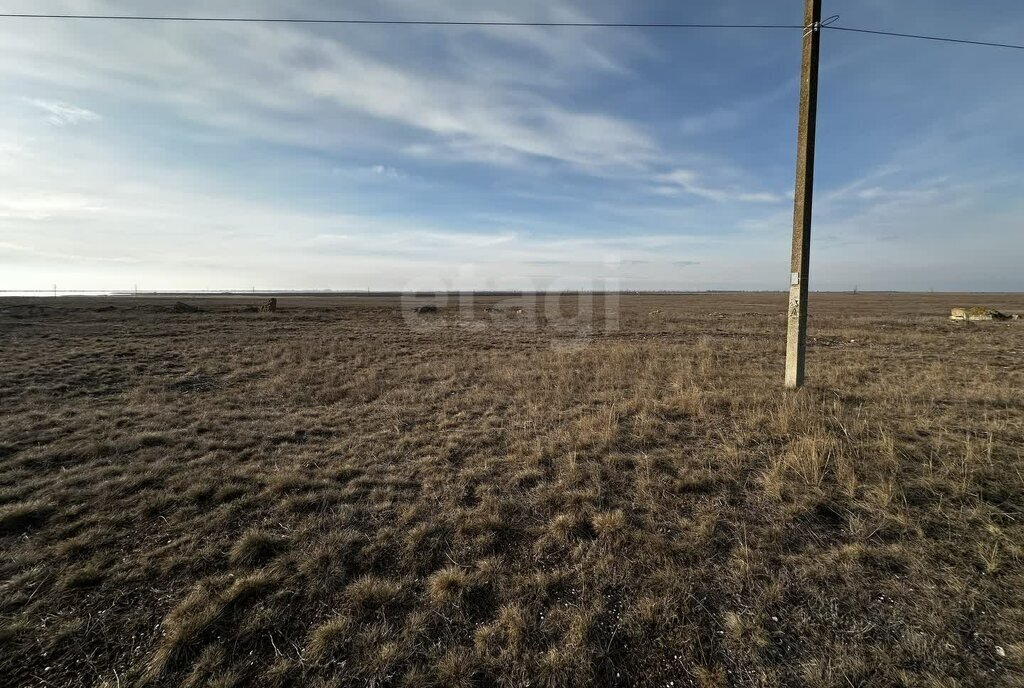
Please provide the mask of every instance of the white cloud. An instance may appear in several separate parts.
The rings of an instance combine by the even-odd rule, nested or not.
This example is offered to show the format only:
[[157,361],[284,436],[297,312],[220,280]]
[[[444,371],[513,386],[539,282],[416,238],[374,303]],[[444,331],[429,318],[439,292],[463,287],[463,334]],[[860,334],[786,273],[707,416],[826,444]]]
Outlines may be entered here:
[[24,101],[46,112],[46,121],[55,126],[64,126],[87,122],[97,121],[102,118],[96,113],[90,110],[63,102],[29,98],[25,98]]
[[400,179],[406,176],[401,170],[391,166],[377,164],[377,165],[372,166],[371,170],[375,175],[392,179]]
[[57,216],[79,217],[84,213],[92,214],[103,210],[103,206],[93,198],[71,192],[44,192],[18,193],[0,192],[0,219],[43,220]]
[[695,171],[684,169],[676,169],[671,172],[657,176],[657,180],[662,184],[654,188],[655,193],[669,195],[684,193],[700,197],[716,202],[775,203],[785,200],[783,195],[766,192],[752,192],[730,187],[717,187],[711,186],[704,182],[701,175]]

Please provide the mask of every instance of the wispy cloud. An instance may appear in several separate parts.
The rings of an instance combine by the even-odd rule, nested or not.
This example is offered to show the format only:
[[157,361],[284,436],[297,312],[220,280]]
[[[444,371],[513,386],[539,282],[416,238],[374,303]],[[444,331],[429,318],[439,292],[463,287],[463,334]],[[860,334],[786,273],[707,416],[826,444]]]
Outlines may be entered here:
[[91,214],[101,212],[104,208],[101,202],[92,197],[71,192],[58,192],[14,193],[0,192],[0,218],[38,221],[60,216],[79,217],[86,213]]
[[86,122],[92,122],[101,119],[100,115],[90,110],[63,102],[29,98],[24,98],[23,100],[46,113],[45,118],[52,125],[61,127]]
[[373,174],[379,177],[394,179],[400,179],[406,176],[401,170],[391,166],[377,164],[372,166],[370,169]]
[[113,255],[72,254],[56,251],[41,250],[28,246],[6,242],[0,242],[0,261],[9,253],[16,254],[17,258],[23,260],[28,257],[50,261],[57,261],[63,263],[103,263],[136,264],[140,263],[140,259]]
[[654,189],[657,194],[671,195],[683,193],[718,202],[769,203],[777,203],[785,199],[783,195],[767,192],[752,192],[733,187],[716,187],[706,184],[698,172],[685,169],[677,169],[657,177],[661,184]]
[[[500,44],[536,53],[540,46],[560,59],[548,67],[525,70],[514,60],[478,60],[467,54],[441,70],[414,60],[399,64],[379,41],[333,39],[308,30],[252,25],[241,27],[209,27],[185,34],[154,25],[143,34],[129,26],[113,24],[84,28],[91,40],[68,40],[75,27],[41,25],[39,35],[10,38],[0,48],[0,74],[21,78],[41,77],[64,89],[94,86],[145,102],[162,102],[197,122],[268,140],[321,147],[357,145],[367,130],[379,132],[390,123],[405,129],[392,143],[441,147],[454,158],[494,162],[541,158],[585,168],[638,167],[657,158],[657,144],[627,119],[585,106],[562,95],[574,86],[580,70],[596,64],[607,70],[614,64],[596,38],[560,36],[557,41],[533,31],[503,31]],[[97,118],[94,112],[59,102],[34,101],[55,123],[68,124]],[[154,75],[173,75],[175,86],[171,89],[154,80]],[[587,59],[568,60],[573,48],[579,48]],[[330,123],[346,116],[350,126],[338,129]],[[482,29],[464,33],[492,35],[493,31]],[[414,34],[407,34],[412,45],[422,41]]]

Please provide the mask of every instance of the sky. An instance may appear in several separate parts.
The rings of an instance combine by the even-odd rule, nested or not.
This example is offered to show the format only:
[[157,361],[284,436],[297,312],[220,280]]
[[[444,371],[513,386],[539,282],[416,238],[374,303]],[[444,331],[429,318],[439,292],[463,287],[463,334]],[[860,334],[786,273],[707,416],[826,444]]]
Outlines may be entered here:
[[[107,22],[0,19],[0,290],[101,290],[310,289],[363,290],[788,289],[801,39],[799,30],[740,31],[598,28],[352,26]],[[1023,291],[1024,279],[1024,52],[825,31],[822,44],[810,289],[822,290]],[[801,0],[578,1],[385,0],[345,2],[254,0],[113,1],[5,0],[2,11],[392,19],[742,23],[801,24]],[[824,15],[840,14],[838,25],[1024,44],[1024,5],[1017,0],[824,0]]]

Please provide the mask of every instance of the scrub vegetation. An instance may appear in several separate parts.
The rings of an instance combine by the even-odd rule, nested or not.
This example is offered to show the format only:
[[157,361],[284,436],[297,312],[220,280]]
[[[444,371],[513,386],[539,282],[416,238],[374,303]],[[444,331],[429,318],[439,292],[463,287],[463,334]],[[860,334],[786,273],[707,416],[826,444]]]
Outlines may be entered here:
[[[181,298],[200,310],[174,313],[172,298],[0,300],[0,683],[13,686],[802,686],[1013,686],[1024,672],[1024,323],[951,323],[948,309],[979,296],[860,294],[813,296],[808,389],[783,391],[784,294],[622,295],[613,326],[599,297],[590,333],[553,310],[491,297],[416,313],[398,298],[280,298],[277,313],[252,312],[255,300]],[[985,306],[1024,312],[1024,296],[989,296]]]

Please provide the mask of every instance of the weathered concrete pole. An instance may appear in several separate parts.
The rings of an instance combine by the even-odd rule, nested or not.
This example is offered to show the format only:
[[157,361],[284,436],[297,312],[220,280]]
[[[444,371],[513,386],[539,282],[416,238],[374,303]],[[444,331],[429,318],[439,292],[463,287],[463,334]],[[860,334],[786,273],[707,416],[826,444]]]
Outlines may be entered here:
[[803,385],[805,372],[808,285],[812,206],[818,75],[821,17],[821,0],[805,0],[805,12],[801,82],[799,108],[798,138],[791,265],[790,294],[789,300],[785,384],[787,388],[794,389]]

